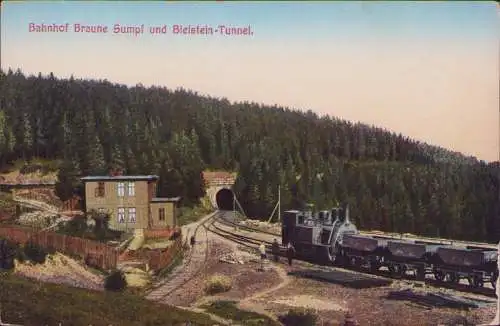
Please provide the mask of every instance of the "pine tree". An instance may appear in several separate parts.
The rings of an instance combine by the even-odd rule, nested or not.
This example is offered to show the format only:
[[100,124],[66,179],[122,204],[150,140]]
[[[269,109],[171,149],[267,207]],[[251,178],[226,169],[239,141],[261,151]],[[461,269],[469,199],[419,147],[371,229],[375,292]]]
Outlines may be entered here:
[[76,187],[78,185],[79,181],[77,177],[77,171],[73,161],[70,158],[64,159],[59,168],[57,176],[57,181],[55,186],[55,190],[56,194],[63,202],[68,200],[72,198]]
[[91,150],[88,155],[90,164],[90,170],[92,174],[97,175],[102,175],[107,173],[106,168],[106,164],[104,158],[104,153],[103,149],[102,144],[97,134],[94,134],[90,147]]

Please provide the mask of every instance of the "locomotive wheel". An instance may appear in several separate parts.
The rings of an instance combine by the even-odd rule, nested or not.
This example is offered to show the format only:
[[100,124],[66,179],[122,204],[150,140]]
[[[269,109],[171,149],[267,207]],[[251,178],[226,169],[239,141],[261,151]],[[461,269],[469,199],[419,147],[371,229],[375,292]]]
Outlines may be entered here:
[[337,246],[333,248],[333,247],[330,246],[326,248],[326,260],[330,263],[336,265],[343,265],[342,256],[340,251],[338,247]]
[[437,281],[442,282],[444,281],[445,275],[443,272],[439,271],[434,271],[434,276]]
[[399,272],[399,274],[403,277],[407,276],[406,275],[406,273],[407,269],[405,265],[401,265],[398,272]]

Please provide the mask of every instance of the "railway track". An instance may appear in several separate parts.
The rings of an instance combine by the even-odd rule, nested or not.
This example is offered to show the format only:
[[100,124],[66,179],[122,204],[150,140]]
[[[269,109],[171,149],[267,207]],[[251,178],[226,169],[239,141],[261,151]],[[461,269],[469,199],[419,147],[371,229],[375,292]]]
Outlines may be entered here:
[[[210,249],[208,233],[208,227],[217,219],[218,211],[202,222],[198,224],[192,234],[195,236],[196,242],[189,252],[183,263],[183,268],[176,269],[171,276],[153,287],[150,291],[147,296],[148,299],[156,301],[168,301],[172,294],[177,291],[200,274],[206,266]],[[185,245],[188,241],[188,237],[186,237]]]
[[[474,246],[480,248],[486,248],[497,249],[497,245],[488,243],[472,242],[436,238],[420,237],[408,234],[404,234],[390,233],[379,231],[364,231],[360,230],[360,235],[376,236],[380,236],[384,237],[400,239],[405,240],[416,240],[425,241],[438,242],[442,244],[453,245]],[[256,232],[276,237],[281,238],[281,234],[279,233],[267,231],[257,228],[244,225],[230,221],[226,219],[226,223],[233,225],[237,225],[238,228],[244,230],[251,232]]]
[[[239,234],[237,230],[243,230],[254,233],[258,233],[281,238],[281,236],[272,232],[268,232],[259,229],[241,225],[228,218],[230,212],[220,212],[217,219],[215,219],[208,230],[218,235],[250,249],[257,251],[260,244],[263,243],[266,245],[266,251],[271,252],[272,241],[265,240],[261,238],[251,237],[253,236]],[[469,293],[478,294],[490,297],[496,297],[494,289],[485,287],[477,288],[461,283],[450,283],[437,280],[431,275],[427,275],[424,282],[429,285],[436,287],[446,288]],[[348,269],[351,271],[364,274],[368,274],[391,279],[403,279],[409,281],[418,281],[411,275],[403,276],[392,276],[388,270],[373,271],[362,269]],[[335,270],[338,268],[346,269],[344,266],[335,266],[297,257],[297,260],[317,265],[326,270]],[[284,255],[282,250],[281,255]]]
[[265,245],[266,243],[266,248],[270,246],[271,242],[246,236],[233,232],[218,225],[218,221],[214,221],[207,230],[226,239],[236,243],[247,248],[258,250],[258,248],[263,241]]

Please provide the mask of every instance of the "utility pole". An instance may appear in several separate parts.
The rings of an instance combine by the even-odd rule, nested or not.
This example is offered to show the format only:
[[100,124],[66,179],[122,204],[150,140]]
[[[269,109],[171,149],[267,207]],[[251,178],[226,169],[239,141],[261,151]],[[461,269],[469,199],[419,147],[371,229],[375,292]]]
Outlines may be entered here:
[[280,196],[280,186],[278,186],[278,201],[273,210],[268,220],[268,223],[270,223],[277,209],[278,213],[278,221],[282,220],[281,219],[281,213]]
[[241,213],[245,216],[243,217],[247,218],[247,216],[241,205],[235,195],[234,198],[234,199],[236,203],[241,211]]
[[233,193],[233,220],[235,223],[236,219],[236,200],[234,192]]
[[280,188],[280,184],[278,187],[278,222],[281,222],[281,203]]

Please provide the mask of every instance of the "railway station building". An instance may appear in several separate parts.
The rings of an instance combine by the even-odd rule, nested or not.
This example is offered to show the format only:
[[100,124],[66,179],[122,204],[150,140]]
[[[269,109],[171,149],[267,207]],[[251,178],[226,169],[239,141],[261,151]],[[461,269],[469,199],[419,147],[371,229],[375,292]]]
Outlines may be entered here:
[[123,231],[133,231],[139,229],[155,229],[173,227],[177,226],[177,221],[180,197],[168,198],[162,198],[156,197],[156,188],[159,177],[155,175],[139,175],[133,176],[118,175],[114,176],[88,176],[81,179],[85,185],[85,211],[88,213],[92,211],[104,213],[110,215],[109,224],[109,228],[114,230]]

